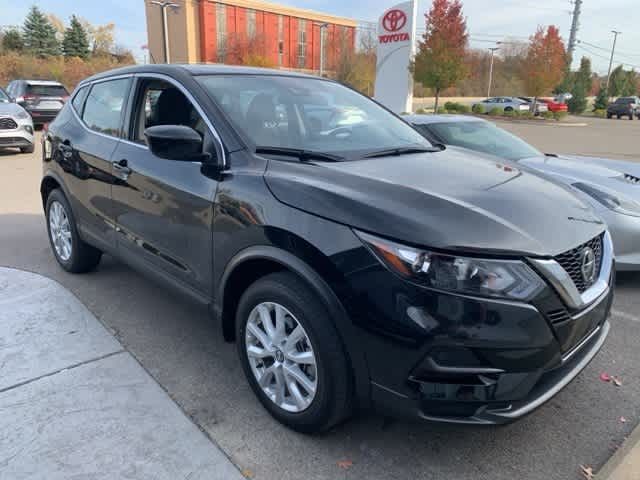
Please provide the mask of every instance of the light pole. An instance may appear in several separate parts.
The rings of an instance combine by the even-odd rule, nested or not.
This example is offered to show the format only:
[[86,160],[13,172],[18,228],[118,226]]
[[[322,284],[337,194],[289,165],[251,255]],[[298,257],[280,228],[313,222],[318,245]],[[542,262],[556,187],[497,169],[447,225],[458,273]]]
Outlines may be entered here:
[[165,63],[169,64],[170,62],[169,38],[168,33],[168,27],[167,8],[179,8],[181,5],[168,1],[152,0],[150,3],[161,7],[162,14],[163,28],[163,35],[164,49]]
[[320,24],[316,24],[319,26],[320,32],[320,76],[322,77],[324,76],[325,62],[325,37],[324,33],[329,26],[329,23],[324,23]]
[[617,36],[623,32],[612,30],[612,32],[614,35],[614,39],[611,54],[609,66],[608,71],[606,86],[607,95],[609,95],[609,88],[611,72],[614,58],[615,48],[616,48]]
[[491,51],[490,69],[489,72],[489,82],[488,89],[487,98],[490,98],[490,95],[492,86],[493,74],[494,58],[495,52],[499,50],[501,48],[497,47],[492,47],[488,49]]

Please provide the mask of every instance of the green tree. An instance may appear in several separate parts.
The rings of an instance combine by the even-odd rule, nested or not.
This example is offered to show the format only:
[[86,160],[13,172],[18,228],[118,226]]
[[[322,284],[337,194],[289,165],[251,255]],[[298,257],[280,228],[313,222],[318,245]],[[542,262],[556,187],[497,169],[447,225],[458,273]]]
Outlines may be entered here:
[[607,108],[609,103],[609,96],[605,87],[601,85],[595,100],[594,105],[594,110],[603,110]]
[[60,54],[60,46],[56,36],[56,30],[45,15],[41,12],[37,6],[32,6],[25,20],[23,28],[23,38],[25,49],[37,56],[44,58]]
[[580,68],[574,77],[573,87],[571,91],[573,97],[568,102],[569,111],[574,114],[581,114],[587,109],[587,97],[591,88],[592,79],[591,81],[592,72],[591,67],[591,62],[589,58],[583,57],[581,61]]
[[65,57],[78,57],[84,59],[88,58],[90,52],[89,49],[89,43],[86,31],[76,16],[74,14],[71,18],[69,27],[65,30],[64,37],[62,44],[62,49]]
[[4,50],[11,51],[22,51],[24,48],[24,43],[21,35],[18,29],[13,28],[7,31],[6,31],[2,39],[2,46]]
[[434,90],[435,96],[435,111],[437,112],[440,94],[443,90],[453,86],[469,74],[465,62],[468,44],[468,37],[466,21],[462,13],[462,5],[460,0],[434,0],[430,11],[425,15],[426,25],[426,30],[420,43],[417,55],[411,67],[415,80],[425,86]]
[[637,73],[632,69],[625,73],[625,82],[620,94],[622,96],[636,96],[638,93],[637,81],[638,83]]
[[608,92],[611,97],[616,97],[621,96],[627,79],[626,77],[626,73],[624,70],[623,65],[618,65],[611,73],[609,80],[609,92]]

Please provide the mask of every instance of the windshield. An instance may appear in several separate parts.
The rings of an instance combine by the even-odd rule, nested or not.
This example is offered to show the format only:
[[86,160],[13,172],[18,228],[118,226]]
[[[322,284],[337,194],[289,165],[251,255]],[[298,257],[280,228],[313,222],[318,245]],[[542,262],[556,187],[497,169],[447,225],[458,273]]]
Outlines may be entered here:
[[[543,154],[527,143],[508,132],[488,122],[472,121],[430,124],[427,128],[443,140],[445,144],[461,147],[494,155],[511,160],[518,160],[531,157],[542,156]],[[427,126],[416,126],[421,129]]]
[[366,97],[339,84],[321,79],[267,75],[210,75],[196,78],[224,112],[235,128],[257,146],[286,148],[329,153],[345,158],[361,158],[374,151],[411,146],[429,148],[431,144],[410,126]]
[[0,103],[6,103],[10,102],[10,100],[8,96],[4,91],[5,90],[0,89]]
[[32,95],[42,96],[63,97],[68,96],[67,90],[61,85],[46,85],[30,84],[27,88],[27,94]]

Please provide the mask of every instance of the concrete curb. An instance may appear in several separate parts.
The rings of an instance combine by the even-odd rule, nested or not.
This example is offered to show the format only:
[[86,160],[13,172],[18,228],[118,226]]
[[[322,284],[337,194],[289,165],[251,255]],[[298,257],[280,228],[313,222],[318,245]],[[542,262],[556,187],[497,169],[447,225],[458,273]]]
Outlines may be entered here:
[[612,456],[598,473],[595,478],[598,480],[640,480],[640,423],[627,438],[620,449]]

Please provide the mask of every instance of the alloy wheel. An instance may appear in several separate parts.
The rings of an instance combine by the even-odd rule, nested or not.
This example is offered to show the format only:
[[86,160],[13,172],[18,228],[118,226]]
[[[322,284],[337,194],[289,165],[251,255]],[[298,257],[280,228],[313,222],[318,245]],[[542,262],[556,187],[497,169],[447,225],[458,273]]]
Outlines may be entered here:
[[66,262],[71,258],[72,252],[72,243],[70,223],[64,207],[60,202],[55,201],[51,203],[49,211],[49,228],[51,240],[57,255],[61,260]]
[[259,304],[252,310],[246,323],[245,346],[249,364],[258,384],[266,396],[279,407],[287,412],[298,413],[307,409],[315,397],[318,385],[315,354],[306,331],[292,313],[280,304],[269,302],[264,302]]

